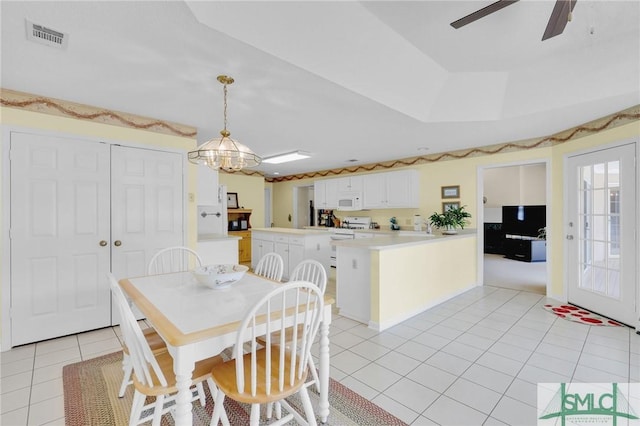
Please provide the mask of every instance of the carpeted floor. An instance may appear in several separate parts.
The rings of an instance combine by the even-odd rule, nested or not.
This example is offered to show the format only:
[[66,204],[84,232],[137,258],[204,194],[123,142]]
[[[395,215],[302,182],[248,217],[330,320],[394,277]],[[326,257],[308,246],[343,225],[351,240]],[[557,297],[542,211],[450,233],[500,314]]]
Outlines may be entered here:
[[[67,426],[110,425],[118,425],[127,424],[134,390],[130,386],[123,398],[116,397],[122,377],[121,353],[118,352],[63,367],[63,376],[65,416]],[[328,425],[406,425],[402,421],[334,380],[330,378],[329,400],[331,407]],[[242,425],[249,424],[249,406],[225,399],[225,409],[232,425]],[[206,386],[207,404],[202,408],[198,402],[193,403],[193,425],[208,425],[213,408],[213,402]],[[293,407],[303,412],[301,404],[297,397],[291,397],[289,401]],[[171,416],[164,415],[162,425],[174,425]],[[315,409],[318,401],[318,395],[311,390],[310,395]]]

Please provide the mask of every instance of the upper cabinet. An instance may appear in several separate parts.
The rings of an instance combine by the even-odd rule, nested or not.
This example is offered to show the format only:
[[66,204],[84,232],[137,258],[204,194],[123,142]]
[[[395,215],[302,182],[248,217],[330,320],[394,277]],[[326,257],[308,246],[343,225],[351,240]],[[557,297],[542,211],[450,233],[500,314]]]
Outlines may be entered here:
[[327,179],[327,180],[314,181],[314,198],[315,208],[320,209],[333,209],[337,208],[338,192],[338,186],[337,179]]
[[337,181],[338,193],[349,192],[363,192],[363,176],[354,176],[352,177],[347,177],[335,179]]
[[209,205],[213,206],[218,205],[221,203],[218,197],[218,184],[219,182],[218,171],[210,169],[209,167],[203,166],[198,166],[197,169],[197,201],[198,205]]
[[363,176],[363,204],[365,209],[400,208],[415,208],[419,207],[419,180],[417,170],[402,170],[400,171],[381,173],[376,173]]
[[352,193],[362,194],[363,203],[361,208],[366,209],[407,208],[419,208],[419,175],[417,170],[410,169],[397,171],[329,179],[314,181],[314,192],[315,208],[320,209],[336,209],[341,194]]

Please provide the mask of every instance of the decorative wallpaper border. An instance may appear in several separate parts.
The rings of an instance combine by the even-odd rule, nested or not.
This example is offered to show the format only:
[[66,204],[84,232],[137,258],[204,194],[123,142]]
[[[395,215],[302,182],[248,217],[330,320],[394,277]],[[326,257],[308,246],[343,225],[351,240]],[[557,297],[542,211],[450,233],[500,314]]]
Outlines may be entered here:
[[492,145],[464,150],[453,151],[365,165],[320,171],[264,179],[269,182],[280,182],[312,178],[322,178],[330,176],[335,176],[347,173],[364,172],[430,163],[441,161],[453,160],[502,153],[519,151],[558,145],[575,139],[640,120],[640,104],[630,108],[549,136],[514,142]]
[[[349,173],[365,172],[451,160],[502,153],[526,150],[557,145],[575,139],[640,120],[640,104],[630,108],[549,136],[514,142],[492,145],[476,148],[439,153],[384,162],[277,177],[267,177],[261,172],[248,169],[227,173],[264,177],[267,182],[280,182],[312,178],[321,178]],[[108,110],[82,104],[24,93],[8,89],[0,88],[0,105],[12,108],[100,123],[150,131],[163,134],[193,138],[197,137],[197,129],[191,126],[153,119],[132,114]]]
[[41,113],[118,126],[149,131],[158,133],[191,138],[195,138],[197,134],[197,129],[191,126],[153,119],[132,114],[108,110],[68,101],[44,97],[2,88],[0,92],[0,105],[12,108],[21,109]]

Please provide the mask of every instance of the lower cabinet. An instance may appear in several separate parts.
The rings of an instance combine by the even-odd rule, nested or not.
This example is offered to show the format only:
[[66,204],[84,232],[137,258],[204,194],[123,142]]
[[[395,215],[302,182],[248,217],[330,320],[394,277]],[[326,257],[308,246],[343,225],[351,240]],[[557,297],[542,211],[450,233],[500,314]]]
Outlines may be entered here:
[[330,242],[330,233],[318,232],[311,234],[293,235],[287,232],[265,231],[253,231],[253,242],[252,269],[256,267],[257,263],[264,254],[271,252],[275,252],[282,257],[284,265],[283,280],[288,280],[294,268],[302,261],[306,259],[314,259],[322,263],[329,274]]
[[238,242],[238,257],[239,263],[248,263],[252,261],[252,236],[251,231],[229,231],[229,235],[237,236],[241,238]]

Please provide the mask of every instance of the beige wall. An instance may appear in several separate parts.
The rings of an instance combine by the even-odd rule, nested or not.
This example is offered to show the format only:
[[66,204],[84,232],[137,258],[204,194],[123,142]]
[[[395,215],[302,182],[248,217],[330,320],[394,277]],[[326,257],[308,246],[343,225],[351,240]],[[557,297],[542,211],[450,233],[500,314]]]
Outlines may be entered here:
[[238,194],[238,203],[240,208],[252,209],[251,222],[251,226],[257,228],[262,228],[264,224],[265,210],[264,192],[265,184],[264,178],[260,176],[248,176],[240,174],[231,174],[219,172],[219,183],[227,186],[227,192],[234,192]]
[[[425,218],[435,211],[440,212],[442,200],[440,196],[441,186],[460,185],[460,201],[473,216],[469,227],[477,228],[478,206],[477,186],[478,168],[522,162],[542,162],[549,161],[551,166],[549,203],[552,219],[548,226],[548,236],[551,264],[551,294],[560,298],[564,298],[564,276],[563,272],[564,260],[563,217],[564,178],[563,159],[566,154],[597,146],[631,139],[637,141],[640,135],[640,120],[622,126],[587,136],[555,146],[447,161],[443,161],[411,167],[419,170],[420,182],[420,207],[416,209],[370,210],[363,214],[370,216],[383,227],[388,227],[388,219],[392,216],[396,216],[402,226],[409,228],[414,214],[420,214]],[[277,227],[292,227],[291,223],[287,219],[287,214],[293,214],[292,194],[294,186],[312,184],[313,179],[300,180],[274,183],[273,197],[274,221]],[[337,217],[359,214],[354,212],[343,213],[337,211]]]
[[532,165],[510,166],[491,168],[484,170],[484,191],[483,195],[488,199],[485,208],[500,208],[504,205],[542,205],[546,204],[546,168],[545,164],[534,164]]

